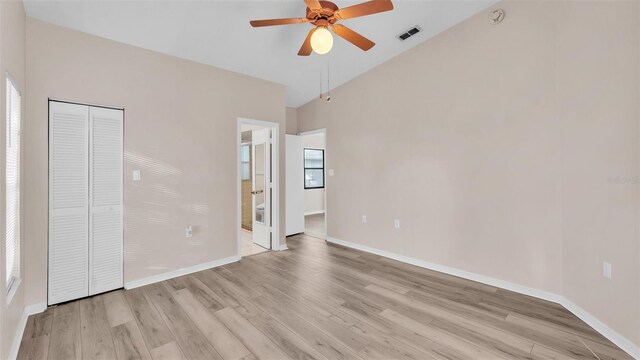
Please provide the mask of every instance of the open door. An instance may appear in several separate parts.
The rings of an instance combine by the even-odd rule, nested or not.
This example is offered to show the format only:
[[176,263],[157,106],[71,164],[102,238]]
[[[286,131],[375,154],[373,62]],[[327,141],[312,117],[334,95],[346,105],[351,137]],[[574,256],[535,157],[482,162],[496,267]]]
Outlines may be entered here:
[[271,140],[271,129],[267,128],[252,131],[252,158],[254,159],[252,169],[252,210],[253,242],[258,245],[271,250]]

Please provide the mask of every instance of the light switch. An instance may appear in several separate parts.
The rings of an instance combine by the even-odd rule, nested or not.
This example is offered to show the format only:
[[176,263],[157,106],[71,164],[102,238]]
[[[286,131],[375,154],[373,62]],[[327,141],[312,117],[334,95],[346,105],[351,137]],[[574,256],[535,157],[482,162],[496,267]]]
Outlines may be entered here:
[[328,171],[328,175],[330,176],[334,176],[334,169],[329,169]]
[[133,170],[133,180],[136,181],[140,181],[141,179],[140,170]]
[[607,262],[603,262],[603,276],[609,279],[613,278],[612,277],[612,268],[611,264]]
[[185,234],[187,238],[191,238],[193,235],[193,229],[192,225],[188,225],[190,226],[187,226],[186,230],[186,234]]
[[367,217],[366,215],[362,215],[362,223],[367,223]]
[[400,221],[399,219],[395,219],[394,222],[394,227],[397,229],[401,228],[400,227]]

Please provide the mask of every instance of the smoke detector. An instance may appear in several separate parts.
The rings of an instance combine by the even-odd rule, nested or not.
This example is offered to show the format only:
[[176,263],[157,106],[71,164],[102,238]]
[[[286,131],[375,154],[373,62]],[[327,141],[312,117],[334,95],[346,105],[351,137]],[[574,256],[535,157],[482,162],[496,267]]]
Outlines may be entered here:
[[505,17],[505,13],[503,9],[496,9],[489,13],[489,20],[490,24],[495,25],[496,25],[503,21],[504,17]]

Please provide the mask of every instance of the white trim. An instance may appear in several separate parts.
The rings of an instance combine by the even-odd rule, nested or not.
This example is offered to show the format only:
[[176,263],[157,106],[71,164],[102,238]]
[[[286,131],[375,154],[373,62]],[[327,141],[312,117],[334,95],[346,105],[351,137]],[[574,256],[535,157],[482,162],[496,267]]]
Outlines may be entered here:
[[640,347],[635,344],[568,299],[560,295],[529,287],[498,279],[462,270],[417,259],[370,247],[352,242],[339,239],[327,236],[327,241],[333,243],[377,255],[420,267],[440,272],[478,282],[530,296],[560,304],[568,310],[623,350],[635,358],[640,360]]
[[168,272],[151,276],[136,280],[125,282],[124,287],[127,290],[151,284],[163,281],[177,277],[220,266],[239,261],[241,256],[235,255],[229,257],[216,260]]
[[18,278],[12,277],[11,281],[6,297],[6,308],[10,307],[11,302],[17,291],[22,282],[22,278]]
[[274,250],[279,251],[283,251],[288,250],[288,246],[285,244],[277,244],[277,245],[274,249]]
[[237,166],[236,179],[236,194],[237,202],[236,217],[237,239],[237,256],[240,260],[242,256],[242,214],[241,177],[240,148],[242,143],[241,134],[241,129],[242,125],[255,125],[273,129],[271,138],[273,146],[272,164],[272,200],[271,223],[276,226],[272,226],[272,241],[271,246],[272,250],[282,250],[286,249],[286,244],[280,244],[280,209],[280,137],[280,124],[276,122],[272,122],[239,117],[237,123],[236,137],[237,141],[236,148],[236,162]]
[[310,215],[323,214],[325,213],[325,210],[319,210],[315,211],[305,212],[304,215],[306,216]]
[[17,358],[18,353],[27,321],[29,316],[40,313],[46,310],[47,305],[43,302],[25,307],[22,314],[21,318],[18,324],[10,350],[8,356],[8,360],[13,360]]

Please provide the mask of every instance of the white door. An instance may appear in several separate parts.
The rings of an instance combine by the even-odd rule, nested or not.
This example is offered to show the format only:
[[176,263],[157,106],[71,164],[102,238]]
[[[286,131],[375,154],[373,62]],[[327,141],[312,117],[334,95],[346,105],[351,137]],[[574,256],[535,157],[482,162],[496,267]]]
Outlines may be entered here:
[[54,304],[82,297],[88,296],[88,213],[89,209],[88,190],[88,142],[89,110],[87,106],[55,102],[50,102],[49,119],[49,248],[48,255],[49,259],[48,304]]
[[271,129],[266,129],[256,130],[252,131],[252,208],[253,242],[258,245],[268,249],[271,249],[271,134]]
[[89,296],[123,287],[123,155],[123,110],[90,107],[90,127],[89,146],[90,162],[89,201],[90,205],[89,212]]
[[305,219],[304,218],[304,179],[303,142],[301,136],[285,134],[286,146],[286,236],[304,232]]

